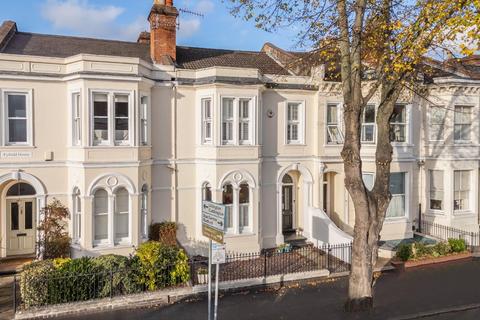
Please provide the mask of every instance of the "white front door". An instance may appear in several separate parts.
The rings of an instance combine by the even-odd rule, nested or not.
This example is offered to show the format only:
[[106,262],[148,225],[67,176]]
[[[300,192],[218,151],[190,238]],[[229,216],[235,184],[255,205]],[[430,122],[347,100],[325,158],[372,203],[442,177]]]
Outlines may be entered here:
[[36,239],[35,235],[36,231],[35,206],[35,199],[21,199],[17,200],[9,199],[7,203],[7,256],[33,254],[35,253],[35,243]]

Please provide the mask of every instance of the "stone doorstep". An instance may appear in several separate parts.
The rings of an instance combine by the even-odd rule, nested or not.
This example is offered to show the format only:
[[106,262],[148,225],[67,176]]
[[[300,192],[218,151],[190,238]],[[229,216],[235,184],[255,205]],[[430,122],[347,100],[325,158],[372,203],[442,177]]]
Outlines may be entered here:
[[[154,307],[167,305],[191,297],[206,293],[208,290],[208,285],[200,285],[192,287],[185,287],[131,295],[80,302],[70,303],[53,306],[34,308],[24,311],[17,311],[14,319],[43,319],[76,314],[91,314],[104,311],[134,309],[144,307]],[[220,283],[220,290],[225,291],[233,290],[243,288],[259,287],[311,279],[330,277],[329,270],[318,270],[318,271],[272,276],[241,280],[224,282]]]

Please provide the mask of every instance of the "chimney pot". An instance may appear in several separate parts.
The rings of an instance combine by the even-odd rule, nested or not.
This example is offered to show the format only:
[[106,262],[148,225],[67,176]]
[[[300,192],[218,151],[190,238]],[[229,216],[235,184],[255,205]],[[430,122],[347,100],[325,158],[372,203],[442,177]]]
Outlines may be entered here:
[[[179,14],[178,10],[173,5],[173,0],[155,0],[148,19],[150,23],[150,45],[151,57],[155,64],[163,64],[167,61],[176,61],[176,36],[177,18]],[[171,59],[165,59],[168,55]]]

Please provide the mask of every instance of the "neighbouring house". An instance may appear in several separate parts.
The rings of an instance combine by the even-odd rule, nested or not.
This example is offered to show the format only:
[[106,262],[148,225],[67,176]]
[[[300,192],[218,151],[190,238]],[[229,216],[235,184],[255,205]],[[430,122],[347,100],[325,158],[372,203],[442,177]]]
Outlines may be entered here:
[[[339,83],[333,69],[307,63],[308,53],[288,52],[267,43],[257,52],[185,47],[176,45],[176,20],[179,14],[172,1],[156,0],[148,17],[152,30],[140,34],[137,43],[20,32],[15,22],[7,21],[0,26],[0,256],[29,255],[35,252],[36,227],[41,216],[40,211],[50,199],[57,198],[69,207],[73,255],[126,254],[148,237],[148,226],[153,222],[174,221],[179,224],[178,238],[191,253],[204,249],[206,239],[201,234],[201,201],[210,200],[227,205],[226,244],[230,251],[253,251],[280,245],[295,231],[311,241],[330,242],[349,241],[354,221],[353,205],[343,184],[342,141],[342,97]],[[425,80],[428,99],[407,95],[398,103],[391,121],[394,150],[391,181],[392,200],[382,233],[383,240],[411,237],[420,212],[433,221],[452,226],[478,230],[480,137],[479,120],[480,86],[480,57],[472,57],[461,61],[435,65],[438,69],[436,75]],[[373,184],[376,131],[375,117],[378,98],[374,97],[362,118],[362,131],[364,180],[367,187]]]

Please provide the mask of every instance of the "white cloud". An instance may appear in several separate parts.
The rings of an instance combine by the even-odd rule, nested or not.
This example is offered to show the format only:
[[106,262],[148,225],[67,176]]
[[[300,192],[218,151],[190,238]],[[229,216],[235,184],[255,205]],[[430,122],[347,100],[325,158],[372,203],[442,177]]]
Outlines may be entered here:
[[196,6],[196,10],[200,13],[201,13],[205,14],[213,11],[215,6],[214,7],[214,3],[210,0],[199,0]]
[[179,39],[180,38],[188,38],[192,36],[200,29],[201,23],[201,22],[199,18],[185,19],[180,18],[180,26],[178,34]]
[[43,18],[52,23],[55,28],[61,30],[68,30],[83,36],[109,38],[131,40],[135,40],[139,33],[149,27],[144,17],[135,19],[134,21],[126,24],[120,24],[117,20],[121,14],[125,12],[124,8],[112,5],[100,6],[92,4],[89,0],[47,0],[41,8],[41,13]]

